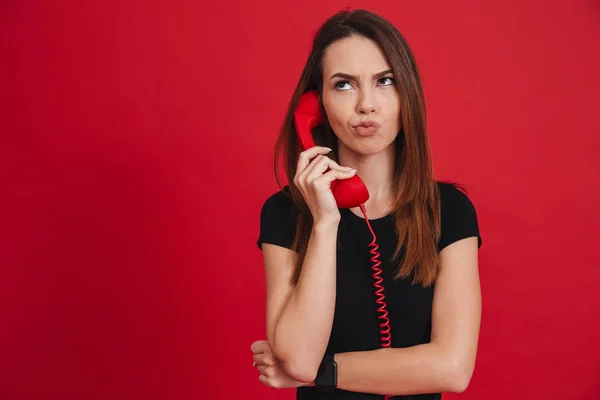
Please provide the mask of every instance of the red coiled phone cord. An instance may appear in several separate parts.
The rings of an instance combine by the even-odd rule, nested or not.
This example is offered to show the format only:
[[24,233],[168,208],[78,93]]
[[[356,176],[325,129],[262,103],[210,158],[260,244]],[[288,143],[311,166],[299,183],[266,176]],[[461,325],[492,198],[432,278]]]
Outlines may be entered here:
[[[391,348],[391,330],[389,316],[388,318],[387,305],[385,299],[383,283],[383,278],[381,277],[382,271],[380,267],[381,263],[379,259],[380,253],[377,251],[379,247],[376,242],[376,236],[369,222],[364,204],[363,203],[360,207],[368,227],[373,237],[373,241],[368,245],[371,247],[370,254],[372,254],[371,260],[373,263],[372,268],[373,272],[372,276],[374,280],[373,285],[375,289],[376,303],[380,306],[377,310],[379,314],[381,347],[385,348]],[[386,395],[383,399],[389,400],[394,397],[390,395]]]

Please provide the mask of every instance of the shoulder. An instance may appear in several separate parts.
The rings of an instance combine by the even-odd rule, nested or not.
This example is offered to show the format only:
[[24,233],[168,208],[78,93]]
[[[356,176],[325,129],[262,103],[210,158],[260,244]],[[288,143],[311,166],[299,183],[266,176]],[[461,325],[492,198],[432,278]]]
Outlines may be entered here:
[[440,195],[440,201],[442,208],[450,208],[463,207],[467,206],[470,207],[474,207],[474,206],[467,194],[467,191],[461,186],[455,183],[444,181],[437,181]]
[[287,185],[278,191],[272,194],[267,198],[263,204],[261,211],[261,216],[270,216],[277,215],[281,217],[288,215],[293,213],[294,206],[289,187],[289,185]]
[[452,243],[461,239],[474,236],[478,237],[480,247],[482,242],[480,234],[477,214],[475,206],[467,194],[466,190],[458,184],[440,181],[438,184],[440,196],[441,228],[441,236],[438,248],[440,250]]
[[279,245],[284,247],[291,248],[293,239],[295,235],[296,223],[296,215],[293,200],[289,189],[289,185],[286,186],[268,197],[263,204],[260,215],[260,228],[259,239],[257,243],[260,249],[262,243],[270,243]]

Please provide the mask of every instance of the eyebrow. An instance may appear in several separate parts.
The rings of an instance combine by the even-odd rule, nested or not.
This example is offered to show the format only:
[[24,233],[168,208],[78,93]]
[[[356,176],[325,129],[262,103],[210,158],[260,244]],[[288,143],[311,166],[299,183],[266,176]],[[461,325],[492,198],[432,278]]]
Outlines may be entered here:
[[[332,79],[336,77],[340,77],[345,79],[357,81],[358,79],[357,77],[349,74],[339,72],[334,74],[329,78]],[[373,75],[373,79],[379,79],[388,74],[393,72],[392,69],[390,69],[377,73]]]

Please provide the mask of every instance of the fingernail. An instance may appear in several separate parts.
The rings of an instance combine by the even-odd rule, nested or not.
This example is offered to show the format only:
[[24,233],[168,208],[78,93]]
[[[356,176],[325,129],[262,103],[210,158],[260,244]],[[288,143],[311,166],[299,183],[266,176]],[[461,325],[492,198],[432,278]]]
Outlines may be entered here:
[[330,152],[332,151],[332,149],[327,147],[325,147],[323,148]]
[[256,366],[256,362],[253,362],[253,366]]
[[347,171],[357,171],[351,167],[346,167]]

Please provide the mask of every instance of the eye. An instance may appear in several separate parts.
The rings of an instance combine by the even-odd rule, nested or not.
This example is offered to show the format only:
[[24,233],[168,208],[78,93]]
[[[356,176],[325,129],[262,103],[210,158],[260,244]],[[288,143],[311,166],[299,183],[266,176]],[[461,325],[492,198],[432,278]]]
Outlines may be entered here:
[[381,85],[386,86],[392,85],[396,82],[395,81],[392,77],[382,77],[384,78],[380,78],[378,81]]
[[338,90],[345,91],[350,89],[351,87],[350,82],[346,80],[343,80],[339,81],[334,84],[334,88]]

